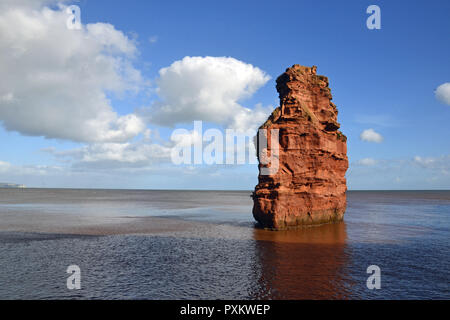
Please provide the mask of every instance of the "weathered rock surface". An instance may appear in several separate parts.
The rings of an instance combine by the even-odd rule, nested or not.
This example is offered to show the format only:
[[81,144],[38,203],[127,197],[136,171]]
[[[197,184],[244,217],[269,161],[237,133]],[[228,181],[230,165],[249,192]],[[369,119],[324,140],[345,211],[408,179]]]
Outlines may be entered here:
[[278,230],[293,228],[301,226],[334,222],[342,220],[346,209],[346,181],[345,174],[348,168],[346,137],[338,130],[340,126],[337,120],[338,111],[333,103],[327,77],[316,74],[316,67],[306,67],[295,64],[278,78],[276,87],[280,98],[280,105],[260,128],[267,129],[269,143],[267,148],[269,155],[272,151],[270,140],[270,129],[279,129],[279,170],[271,175],[262,175],[261,171],[266,165],[259,163],[259,182],[253,194],[254,203],[253,214],[262,227]]

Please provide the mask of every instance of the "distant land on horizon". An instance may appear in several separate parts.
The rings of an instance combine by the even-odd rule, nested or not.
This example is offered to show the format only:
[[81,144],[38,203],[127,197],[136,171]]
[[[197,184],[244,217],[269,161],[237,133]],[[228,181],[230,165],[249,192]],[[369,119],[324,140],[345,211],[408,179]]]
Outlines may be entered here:
[[4,183],[0,182],[0,188],[26,188],[26,186],[22,184],[6,183]]

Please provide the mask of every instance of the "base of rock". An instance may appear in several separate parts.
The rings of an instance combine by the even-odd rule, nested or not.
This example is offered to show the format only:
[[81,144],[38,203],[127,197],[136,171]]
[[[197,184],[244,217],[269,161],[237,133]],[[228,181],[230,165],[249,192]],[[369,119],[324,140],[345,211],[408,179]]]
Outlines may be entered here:
[[[337,199],[324,197],[319,202],[323,208],[312,208],[293,206],[293,202],[298,205],[300,195],[276,195],[277,201],[277,208],[269,208],[274,204],[273,199],[274,195],[268,194],[263,197],[260,193],[253,209],[253,216],[262,228],[270,230],[283,230],[296,229],[305,227],[325,224],[339,222],[343,220],[346,209],[346,205],[345,201],[331,204],[329,203]],[[315,200],[317,206],[317,197]]]
[[254,216],[260,227],[264,229],[276,231],[298,229],[307,227],[339,222],[343,221],[344,217],[345,209],[340,211],[334,210],[323,210],[319,212],[314,212],[310,215],[308,213],[291,217],[287,217],[287,220],[279,219],[277,220],[273,219],[273,216],[261,217]]

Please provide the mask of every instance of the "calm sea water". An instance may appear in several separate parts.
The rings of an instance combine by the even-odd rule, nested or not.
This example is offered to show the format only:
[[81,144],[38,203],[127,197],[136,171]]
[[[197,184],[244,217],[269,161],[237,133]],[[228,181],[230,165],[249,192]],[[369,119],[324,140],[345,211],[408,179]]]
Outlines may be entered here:
[[[186,191],[161,191],[0,189],[0,299],[43,299],[68,298],[93,299],[450,299],[450,242],[450,191],[434,191],[349,192],[347,212],[343,223],[283,232],[273,232],[257,229],[252,218],[250,192]],[[67,267],[74,264],[81,268],[81,290],[68,290],[66,286]],[[381,270],[381,290],[369,290],[366,285],[368,265],[378,265]]]

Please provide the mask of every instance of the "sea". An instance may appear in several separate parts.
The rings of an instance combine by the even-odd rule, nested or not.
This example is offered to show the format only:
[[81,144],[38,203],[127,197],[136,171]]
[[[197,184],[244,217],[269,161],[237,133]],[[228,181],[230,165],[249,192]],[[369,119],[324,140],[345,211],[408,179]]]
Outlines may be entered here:
[[[0,189],[0,299],[265,299],[450,299],[450,191],[347,191],[348,206],[343,222],[288,231],[269,231],[258,228],[252,216],[251,191],[84,190],[64,189]],[[74,276],[80,285],[74,287]]]

